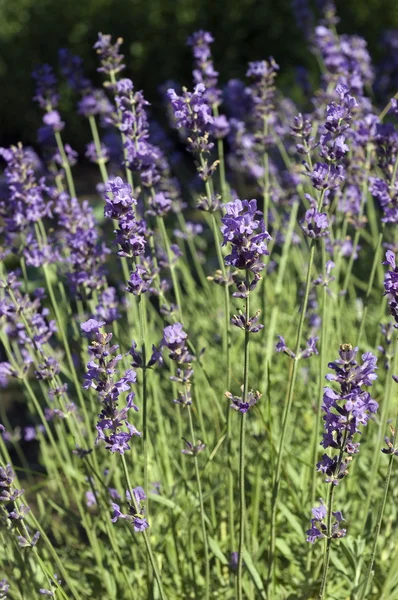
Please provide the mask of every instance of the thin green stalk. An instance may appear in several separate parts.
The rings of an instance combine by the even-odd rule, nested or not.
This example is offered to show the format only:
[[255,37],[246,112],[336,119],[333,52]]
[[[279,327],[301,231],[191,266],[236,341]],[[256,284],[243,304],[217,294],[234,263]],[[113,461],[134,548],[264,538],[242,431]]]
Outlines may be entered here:
[[72,356],[67,336],[64,327],[62,317],[59,310],[59,306],[56,300],[47,265],[43,265],[43,271],[45,278],[47,288],[55,315],[58,327],[62,340],[68,364],[72,375],[72,379],[74,383],[78,399],[83,412],[87,433],[91,440],[91,425],[87,410],[86,404],[81,389],[81,385],[78,378]]
[[64,167],[70,195],[73,198],[77,198],[76,193],[74,182],[70,166],[69,161],[66,155],[63,143],[62,138],[59,131],[55,131],[54,133],[57,145],[61,158],[62,162],[62,166]]
[[275,287],[275,293],[267,334],[267,339],[264,365],[263,388],[266,391],[268,379],[267,373],[273,350],[275,339],[275,331],[279,313],[280,299],[283,292],[283,285],[289,254],[293,232],[296,224],[299,205],[299,202],[294,202],[291,208],[290,216],[283,247],[278,271],[278,275]]
[[[230,306],[229,289],[225,282],[224,289],[224,324],[223,347],[223,351],[226,357],[226,391],[229,391],[231,374],[231,347],[230,324]],[[211,216],[211,221],[213,233],[219,265],[223,275],[223,278],[226,279],[226,272],[225,265],[221,250],[221,245],[219,237],[219,228],[214,213]]]
[[[152,551],[150,542],[146,530],[142,531],[142,536],[143,535],[147,553],[149,558],[158,587],[160,598],[162,600],[167,600],[165,593],[164,593],[158,568]],[[139,508],[137,504],[131,483],[124,453],[121,458],[123,469],[126,480],[128,490],[129,490],[131,501],[137,514],[139,512]]]
[[362,507],[361,514],[363,514],[363,522],[362,531],[365,532],[365,529],[375,488],[378,486],[377,475],[380,463],[381,453],[381,449],[383,442],[383,429],[387,421],[388,413],[391,402],[392,391],[396,384],[393,381],[390,373],[396,373],[398,366],[398,339],[396,338],[394,342],[394,356],[391,371],[387,370],[387,374],[388,380],[385,384],[385,392],[381,408],[381,412],[377,434],[377,438],[374,450],[374,456],[372,461],[372,465],[368,480],[368,485],[367,490],[365,508]]
[[376,272],[377,267],[380,261],[380,255],[379,257],[384,231],[384,223],[382,229],[379,234],[376,246],[374,250],[374,254],[373,261],[366,294],[365,299],[365,304],[359,328],[356,342],[356,346],[360,345],[363,330],[367,315],[370,298],[372,292],[374,280]]
[[[324,372],[327,343],[327,320],[328,316],[327,305],[327,293],[328,289],[325,283],[322,288],[322,297],[321,330],[319,368],[318,395],[318,399],[315,417],[315,425],[311,442],[312,450],[311,477],[311,507],[314,506],[316,493],[316,479],[317,475],[316,466],[318,459],[319,436],[321,417],[321,409],[323,400],[324,378]],[[323,277],[326,278],[326,256],[325,239],[321,240],[322,250],[322,269]],[[310,572],[311,567],[312,549],[312,545],[308,554],[307,567],[307,572]]]
[[[220,182],[222,201],[225,203],[227,199],[227,192],[228,188],[226,179],[225,168],[224,143],[223,139],[217,139],[217,147],[219,163],[219,168]],[[213,106],[213,113],[216,118],[219,114],[218,107],[215,103]]]
[[332,510],[335,487],[332,483],[330,486],[328,504],[327,531],[327,538],[325,541],[324,559],[323,566],[323,571],[320,590],[318,600],[323,600],[325,597],[327,583],[327,579],[330,560],[330,553],[332,537],[332,527],[331,523],[332,519]]
[[144,487],[147,498],[145,502],[147,518],[149,518],[149,502],[148,498],[149,494],[148,483],[148,407],[147,384],[147,370],[146,365],[147,361],[146,352],[146,324],[147,318],[146,303],[146,299],[142,293],[139,297],[138,305],[140,320],[141,345],[142,357],[142,375],[143,379],[142,384],[143,419],[143,449],[144,471]]
[[[380,505],[375,533],[373,537],[373,544],[371,556],[365,578],[360,599],[361,600],[365,599],[367,590],[373,567],[377,550],[377,545],[381,527],[388,494],[394,458],[395,454],[390,454],[387,474],[384,487],[384,491],[382,501]],[[391,441],[393,449],[396,445],[398,425],[398,413],[397,415],[395,425],[393,432],[393,437]]]
[[[299,362],[295,357],[290,373],[288,387],[287,398],[283,415],[281,434],[279,440],[278,455],[274,483],[273,488],[271,514],[270,548],[269,557],[269,582],[274,581],[275,563],[276,533],[276,517],[279,505],[279,497],[283,457],[286,450],[285,446],[285,442],[289,417],[293,400]],[[312,268],[313,266],[315,251],[315,239],[311,241],[309,261],[307,272],[303,304],[298,326],[295,350],[296,357],[299,354],[310,289]]]
[[157,217],[157,223],[163,239],[163,242],[165,246],[171,275],[173,284],[173,287],[177,305],[177,311],[182,324],[184,320],[183,317],[182,308],[181,293],[179,283],[177,278],[169,239],[164,222],[162,217]]
[[[241,414],[239,459],[239,480],[240,502],[240,512],[239,519],[240,523],[239,534],[238,559],[237,580],[237,600],[243,600],[243,583],[242,579],[243,571],[243,553],[245,537],[245,522],[246,516],[245,493],[245,435],[246,413]],[[247,327],[245,331],[244,356],[244,377],[242,401],[247,403],[248,391],[249,365],[249,337],[250,333]],[[245,309],[246,327],[249,322],[250,307],[249,295],[245,298]],[[247,271],[246,276],[249,280],[249,274]]]
[[[206,277],[203,267],[198,258],[198,254],[192,236],[188,235],[187,238],[187,244],[188,244],[192,259],[200,281],[207,294],[209,290],[209,282]],[[183,232],[186,232],[186,222],[183,213],[179,211],[177,214],[177,219],[180,227]]]
[[101,156],[101,144],[97,126],[96,121],[94,116],[90,115],[89,118],[89,122],[94,143],[98,160],[98,164],[103,181],[105,184],[108,180],[108,174],[104,159]]
[[[195,473],[197,482],[199,501],[201,525],[204,549],[205,571],[205,600],[210,600],[210,567],[207,535],[205,518],[205,514],[201,481],[197,454],[194,455]],[[196,440],[194,431],[191,407],[188,404],[188,413],[190,429],[193,447],[196,447]]]

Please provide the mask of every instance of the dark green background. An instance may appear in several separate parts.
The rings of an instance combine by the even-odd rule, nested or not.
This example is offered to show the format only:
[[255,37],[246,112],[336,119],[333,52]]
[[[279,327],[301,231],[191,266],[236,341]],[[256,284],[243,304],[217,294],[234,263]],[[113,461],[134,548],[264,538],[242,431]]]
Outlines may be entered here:
[[[210,30],[216,39],[213,49],[216,66],[220,72],[222,82],[233,76],[243,76],[248,61],[265,58],[272,54],[281,66],[280,84],[291,87],[294,83],[294,68],[303,63],[315,74],[316,65],[301,33],[297,28],[289,0],[134,0],[0,0],[0,143],[5,144],[21,140],[27,143],[35,142],[35,130],[40,123],[40,112],[31,100],[33,89],[31,71],[38,62],[48,62],[56,66],[58,48],[66,46],[84,58],[88,75],[100,82],[95,70],[97,65],[96,56],[92,48],[98,31],[123,37],[129,76],[155,105],[159,100],[157,86],[169,78],[190,85],[191,56],[185,42],[188,35],[200,27]],[[366,38],[373,56],[377,59],[380,54],[379,43],[382,32],[387,28],[398,28],[398,0],[344,0],[336,3],[340,18],[339,32],[358,33]],[[79,123],[69,116],[69,136],[79,136]],[[67,96],[63,101],[63,112],[69,115],[74,103]]]

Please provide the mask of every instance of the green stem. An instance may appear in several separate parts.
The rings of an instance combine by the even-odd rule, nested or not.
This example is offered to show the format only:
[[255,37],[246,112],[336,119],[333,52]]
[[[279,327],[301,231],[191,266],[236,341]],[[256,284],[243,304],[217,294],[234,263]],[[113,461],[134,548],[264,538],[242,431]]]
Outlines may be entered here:
[[140,321],[141,342],[142,356],[142,373],[143,379],[142,383],[143,397],[143,448],[144,470],[144,488],[147,496],[146,503],[146,510],[147,518],[149,518],[149,502],[148,495],[149,497],[148,480],[148,409],[147,386],[147,372],[146,365],[147,361],[146,354],[146,321],[147,317],[146,310],[146,298],[141,294],[138,301]]
[[[158,587],[160,598],[162,600],[167,600],[163,589],[159,572],[152,550],[150,542],[146,530],[142,531],[142,536],[143,535],[147,553],[149,558]],[[127,484],[127,487],[129,491],[132,504],[136,513],[139,513],[139,508],[137,504],[131,483],[124,453],[121,457],[123,469]]]
[[[198,489],[200,512],[201,525],[204,549],[205,571],[205,600],[209,600],[210,596],[210,567],[208,547],[208,543],[206,527],[204,506],[202,489],[197,455],[194,456],[195,471]],[[196,440],[194,431],[191,407],[188,405],[188,413],[190,429],[193,447],[196,447]]]
[[391,401],[392,392],[396,385],[389,374],[397,372],[398,364],[398,338],[396,338],[394,342],[394,354],[391,371],[387,371],[388,380],[385,384],[385,392],[382,404],[381,412],[377,434],[377,440],[374,449],[374,457],[372,461],[372,465],[368,480],[368,485],[367,490],[365,507],[361,506],[361,514],[363,514],[363,526],[362,530],[364,535],[375,487],[378,486],[377,475],[379,467],[381,455],[381,448],[384,440],[382,434],[387,418]]
[[[229,391],[231,375],[231,348],[230,325],[230,303],[229,292],[227,284],[225,282],[224,289],[224,325],[223,348],[226,358],[226,391]],[[213,234],[219,265],[223,275],[224,280],[227,275],[224,261],[221,250],[221,243],[219,237],[219,228],[214,213],[211,216],[211,221]]]
[[[384,491],[382,501],[379,510],[376,528],[373,540],[373,544],[371,556],[365,578],[360,599],[361,600],[365,599],[367,590],[373,567],[375,559],[377,548],[378,539],[383,519],[384,511],[388,494],[394,458],[395,454],[391,454],[389,460],[387,474],[384,487]],[[393,431],[393,437],[391,442],[394,449],[396,445],[398,425],[398,413]]]
[[106,183],[108,180],[108,174],[106,166],[103,158],[101,158],[101,144],[95,117],[91,115],[89,118],[89,122],[94,143],[98,160],[97,160],[103,182]]
[[64,167],[70,195],[73,198],[77,198],[75,189],[74,182],[70,166],[68,159],[66,155],[62,139],[60,132],[56,131],[54,133],[57,145],[61,158],[62,162],[62,166]]
[[[246,413],[242,413],[241,418],[240,434],[239,477],[240,505],[240,519],[238,557],[237,582],[237,600],[243,600],[243,583],[242,579],[243,569],[243,552],[245,536],[245,521],[246,517],[245,494],[245,435]],[[247,403],[248,391],[249,365],[249,337],[250,333],[248,329],[249,315],[250,309],[249,294],[245,301],[245,311],[246,325],[244,351],[244,379],[242,401]],[[247,280],[249,280],[249,272],[246,273]]]
[[181,293],[179,284],[178,279],[176,275],[175,266],[173,262],[173,258],[172,253],[170,246],[170,242],[162,216],[157,218],[157,223],[163,239],[163,242],[165,246],[170,270],[172,279],[174,292],[177,305],[177,312],[182,323],[184,322],[182,310]]
[[370,297],[372,292],[373,285],[377,267],[379,263],[380,259],[379,255],[384,233],[384,223],[381,231],[379,234],[378,240],[376,246],[374,250],[374,256],[365,299],[365,304],[359,328],[356,342],[356,346],[360,345],[363,330],[367,315]]
[[[279,439],[278,454],[272,497],[271,520],[270,542],[269,565],[269,580],[274,582],[275,562],[276,532],[276,517],[278,509],[281,480],[282,463],[284,454],[286,450],[285,443],[288,422],[294,395],[299,360],[295,357],[290,373],[288,388],[287,399],[283,415],[281,435]],[[309,262],[307,270],[304,298],[297,332],[297,336],[295,348],[295,356],[299,354],[310,289],[311,281],[311,274],[314,260],[315,248],[315,240],[311,240]]]
[[328,508],[327,529],[327,538],[325,542],[324,560],[323,567],[323,571],[320,590],[318,600],[323,600],[325,596],[327,583],[327,578],[330,560],[330,553],[332,537],[332,527],[331,523],[332,519],[332,509],[334,494],[335,487],[332,483],[329,492]]
[[[323,400],[324,376],[324,371],[327,343],[326,334],[327,336],[327,321],[328,315],[327,308],[327,286],[323,284],[322,291],[322,304],[321,329],[319,368],[318,399],[315,417],[315,426],[313,430],[312,444],[312,460],[311,471],[312,475],[311,482],[311,506],[314,506],[316,493],[316,478],[317,474],[316,467],[318,457],[319,435],[321,416],[321,408]],[[322,250],[322,269],[323,277],[326,278],[326,256],[325,239],[321,240]],[[307,569],[309,573],[311,567],[312,545],[308,556]]]

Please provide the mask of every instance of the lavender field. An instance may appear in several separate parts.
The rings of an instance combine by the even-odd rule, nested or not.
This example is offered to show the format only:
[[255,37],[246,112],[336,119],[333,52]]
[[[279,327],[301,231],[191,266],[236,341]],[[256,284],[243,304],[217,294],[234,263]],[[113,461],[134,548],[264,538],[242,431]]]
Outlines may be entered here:
[[[100,32],[94,47],[104,87],[97,87],[88,79],[82,59],[61,47],[58,64],[37,66],[33,73],[36,108],[42,119],[37,148],[17,144],[0,150],[0,599],[29,600],[47,596],[63,600],[97,599],[112,600],[398,600],[397,476],[398,306],[398,101],[390,91],[393,58],[398,66],[398,34],[390,33],[391,60],[373,64],[364,38],[341,32],[332,3],[308,33],[307,42],[318,63],[318,81],[301,78],[301,101],[291,99],[277,84],[281,74],[277,56],[248,63],[245,80],[231,79],[223,86],[211,51],[218,43],[207,30],[194,31],[187,41],[194,62],[191,81],[160,83],[161,119],[127,74],[122,40]],[[86,154],[77,155],[62,110],[62,92],[70,95],[87,138]]]

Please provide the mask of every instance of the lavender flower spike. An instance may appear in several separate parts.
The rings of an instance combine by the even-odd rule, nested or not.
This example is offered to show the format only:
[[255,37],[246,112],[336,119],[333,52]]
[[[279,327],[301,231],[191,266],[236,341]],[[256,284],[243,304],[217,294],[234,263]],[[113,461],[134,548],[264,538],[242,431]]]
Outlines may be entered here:
[[367,424],[371,415],[377,412],[378,404],[362,386],[369,387],[377,377],[375,373],[377,358],[369,352],[362,355],[362,365],[358,364],[355,359],[358,349],[353,347],[349,344],[342,344],[339,350],[340,358],[328,365],[334,372],[326,375],[326,380],[338,382],[340,389],[337,393],[330,387],[324,387],[323,407],[325,414],[323,418],[325,431],[323,435],[322,445],[325,449],[331,447],[337,452],[331,458],[325,453],[316,467],[327,476],[326,482],[336,485],[348,474],[348,466],[352,459],[353,455],[358,453],[360,444],[354,440],[354,436],[360,432],[359,426]]

